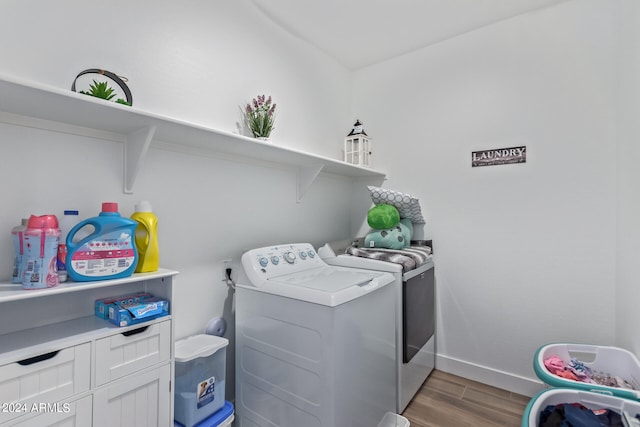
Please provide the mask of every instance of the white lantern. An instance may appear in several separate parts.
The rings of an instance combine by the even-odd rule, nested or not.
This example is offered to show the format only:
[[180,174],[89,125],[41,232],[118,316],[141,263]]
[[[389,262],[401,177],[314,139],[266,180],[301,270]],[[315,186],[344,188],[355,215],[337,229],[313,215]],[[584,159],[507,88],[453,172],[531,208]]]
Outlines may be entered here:
[[363,129],[363,127],[359,120],[357,120],[351,132],[347,136],[344,141],[344,160],[345,162],[361,166],[370,167],[371,165],[371,140]]

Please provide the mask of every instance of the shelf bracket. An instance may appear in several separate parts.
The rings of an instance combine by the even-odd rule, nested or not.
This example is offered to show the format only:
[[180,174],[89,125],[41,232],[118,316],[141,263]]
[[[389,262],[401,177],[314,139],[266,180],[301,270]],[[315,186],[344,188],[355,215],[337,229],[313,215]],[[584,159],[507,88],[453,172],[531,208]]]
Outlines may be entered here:
[[296,202],[299,203],[304,195],[308,189],[313,183],[321,171],[324,167],[324,164],[320,164],[311,166],[299,167],[297,169],[297,189]]
[[156,129],[156,126],[148,126],[128,134],[124,143],[124,193],[132,195],[134,183],[150,144]]

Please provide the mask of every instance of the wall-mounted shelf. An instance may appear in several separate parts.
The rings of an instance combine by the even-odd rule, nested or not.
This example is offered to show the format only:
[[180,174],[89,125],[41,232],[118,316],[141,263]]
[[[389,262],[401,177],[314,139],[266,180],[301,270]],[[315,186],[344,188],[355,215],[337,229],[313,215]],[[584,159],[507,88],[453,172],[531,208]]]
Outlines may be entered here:
[[298,173],[297,197],[299,201],[321,171],[348,177],[360,177],[385,178],[385,174],[379,171],[349,164],[341,161],[288,148],[278,146],[251,138],[168,117],[158,115],[62,89],[0,76],[0,121],[67,132],[90,130],[98,133],[98,137],[119,141],[125,144],[123,185],[125,193],[132,193],[137,175],[143,164],[147,151],[152,144],[178,146],[195,154],[209,153],[234,156],[254,161],[268,162],[295,167]]
[[63,294],[78,292],[83,292],[89,290],[145,281],[146,280],[160,279],[177,275],[177,271],[161,268],[154,272],[146,273],[136,273],[125,278],[83,282],[76,282],[70,281],[61,283],[55,287],[42,289],[31,289],[27,290],[23,289],[21,284],[17,284],[0,281],[0,304],[16,301]]

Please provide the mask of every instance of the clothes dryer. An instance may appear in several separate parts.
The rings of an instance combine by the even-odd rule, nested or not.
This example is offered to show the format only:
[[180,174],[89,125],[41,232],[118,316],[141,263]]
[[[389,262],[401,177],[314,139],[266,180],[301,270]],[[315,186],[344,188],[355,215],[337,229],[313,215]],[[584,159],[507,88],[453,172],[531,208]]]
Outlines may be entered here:
[[238,278],[236,286],[236,413],[239,426],[246,427],[266,426],[299,427],[377,427],[395,411],[395,321],[393,275],[381,272],[330,266],[320,259],[311,244],[280,245],[249,250],[242,257],[243,274]]
[[434,266],[430,248],[423,246],[416,246],[405,250],[363,249],[361,240],[352,246],[352,241],[345,240],[329,243],[318,249],[318,253],[327,264],[332,265],[387,273],[393,275],[396,312],[394,324],[396,331],[395,365],[396,373],[396,413],[402,413],[435,367],[435,293]]

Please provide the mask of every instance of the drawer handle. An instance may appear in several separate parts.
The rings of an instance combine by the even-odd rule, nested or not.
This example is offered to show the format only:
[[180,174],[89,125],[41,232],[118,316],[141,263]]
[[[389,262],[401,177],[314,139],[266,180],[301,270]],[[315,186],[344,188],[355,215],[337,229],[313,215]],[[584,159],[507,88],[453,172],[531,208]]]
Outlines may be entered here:
[[145,332],[148,328],[150,326],[145,326],[136,329],[127,331],[122,333],[125,337],[127,337],[141,333]]
[[36,363],[44,361],[51,359],[56,356],[59,352],[60,351],[55,351],[48,353],[18,361],[17,363],[23,366],[27,366]]

